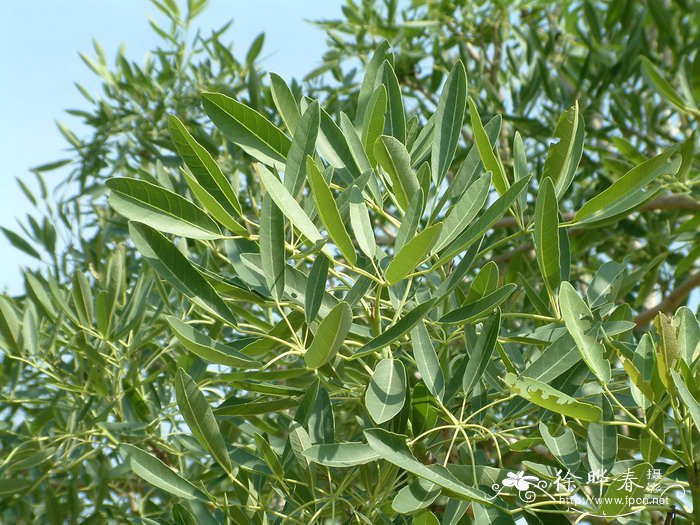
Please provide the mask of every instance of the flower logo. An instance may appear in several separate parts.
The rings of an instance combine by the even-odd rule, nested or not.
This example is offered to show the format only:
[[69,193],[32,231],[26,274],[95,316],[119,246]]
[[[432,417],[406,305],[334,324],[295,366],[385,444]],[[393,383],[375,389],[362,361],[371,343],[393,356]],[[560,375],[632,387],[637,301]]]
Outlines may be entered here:
[[512,472],[508,472],[506,479],[503,480],[503,486],[510,487],[514,487],[520,492],[527,491],[530,487],[531,483],[539,481],[539,477],[526,475],[524,471],[520,471],[516,473]]

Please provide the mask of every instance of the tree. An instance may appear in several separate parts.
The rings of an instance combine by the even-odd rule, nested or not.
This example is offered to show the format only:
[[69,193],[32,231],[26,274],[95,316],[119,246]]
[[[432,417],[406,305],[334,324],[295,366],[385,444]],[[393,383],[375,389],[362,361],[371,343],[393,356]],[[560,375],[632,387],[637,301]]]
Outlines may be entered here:
[[[64,226],[78,225],[83,249],[50,249],[55,263],[49,272],[26,272],[26,296],[0,299],[5,427],[2,438],[4,518],[7,522],[157,520],[180,523],[318,522],[513,523],[567,523],[586,514],[594,522],[627,515],[700,524],[698,365],[700,334],[697,317],[684,303],[698,283],[695,135],[699,83],[689,49],[699,31],[690,6],[676,5],[663,22],[653,15],[661,3],[598,4],[455,5],[346,4],[344,21],[324,22],[331,46],[322,69],[291,85],[273,74],[266,86],[253,65],[263,39],[255,44],[244,64],[232,59],[216,33],[206,40],[196,36],[189,68],[183,67],[185,34],[180,29],[203,5],[190,5],[184,18],[173,4],[158,4],[173,20],[158,72],[119,60],[116,74],[100,62],[110,98],[85,116],[98,130],[86,144],[76,139],[78,192]],[[639,57],[669,53],[670,75]],[[681,37],[661,28],[671,20],[689,30]],[[430,74],[415,73],[425,55],[433,58]],[[163,83],[173,87],[172,97],[158,99]],[[343,69],[359,57],[362,74]],[[231,74],[242,82],[232,89],[222,89]],[[228,66],[217,74],[209,59]],[[154,93],[156,111],[142,93]],[[651,16],[631,17],[644,8]]]

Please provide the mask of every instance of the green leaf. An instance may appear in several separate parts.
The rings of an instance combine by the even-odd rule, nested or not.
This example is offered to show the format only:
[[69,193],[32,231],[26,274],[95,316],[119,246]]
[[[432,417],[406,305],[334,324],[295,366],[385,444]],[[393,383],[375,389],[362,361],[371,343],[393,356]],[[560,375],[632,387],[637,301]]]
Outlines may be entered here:
[[362,171],[358,165],[348,142],[347,138],[333,119],[324,109],[321,109],[320,130],[317,146],[324,157],[333,168],[344,168],[350,173],[353,178],[357,178],[362,175]]
[[396,495],[392,501],[392,509],[403,514],[408,514],[427,507],[431,505],[440,494],[441,488],[435,484],[422,478],[418,478],[401,489]]
[[178,407],[180,408],[180,413],[197,440],[227,472],[232,472],[232,464],[222,435],[213,414],[211,407],[193,380],[183,369],[179,367],[175,380],[175,390]]
[[[296,129],[301,118],[301,113],[297,102],[290,88],[283,78],[274,73],[270,73],[270,89],[274,103],[286,127],[290,134],[296,133]],[[305,154],[301,159],[305,159]]]
[[466,304],[481,299],[494,292],[498,289],[500,278],[498,264],[492,260],[482,266],[477,274],[472,280],[467,295],[463,302]]
[[182,123],[176,116],[171,115],[169,119],[170,131],[173,142],[178,152],[201,187],[219,203],[221,207],[230,213],[240,216],[241,212],[241,205],[230,183],[226,178],[218,165],[209,152],[195,140]]
[[458,499],[481,502],[487,505],[493,505],[493,502],[487,500],[483,493],[464,484],[457,479],[445,468],[440,465],[427,466],[417,461],[406,444],[406,436],[394,433],[378,428],[365,430],[364,434],[371,449],[379,454],[381,458],[405,470],[429,481],[447,490]]
[[386,88],[388,97],[387,116],[385,124],[384,133],[397,139],[399,142],[404,143],[406,139],[406,121],[401,89],[395,71],[391,64],[386,59],[381,66],[377,76]]
[[678,150],[681,145],[675,144],[656,156],[631,169],[605,190],[588,201],[578,210],[573,221],[581,221],[585,219],[589,221],[594,220],[608,208],[614,209],[617,214],[630,209],[626,206],[619,208],[615,205],[624,198],[632,196],[639,192],[647,185],[659,176],[663,174],[673,175],[678,171],[681,161],[679,157],[672,157]]
[[535,404],[556,413],[585,421],[594,422],[599,421],[602,416],[602,410],[594,405],[579,401],[572,397],[561,392],[541,381],[523,376],[519,377],[512,373],[508,372],[505,377],[505,383],[514,393]]
[[554,137],[559,141],[550,145],[544,165],[542,179],[550,178],[554,185],[557,202],[562,198],[572,182],[582,156],[585,136],[584,119],[579,115],[578,101],[570,109],[563,112],[554,131]]
[[589,423],[587,434],[587,455],[590,468],[591,471],[597,471],[610,472],[617,459],[618,449],[617,426],[606,423],[615,421],[615,415],[612,407],[606,396],[600,395],[597,396],[598,401],[598,405],[602,407],[602,423]]
[[353,358],[361,357],[383,348],[389,345],[416,326],[433,307],[437,299],[431,299],[418,305],[382,333],[364,345],[353,354]]
[[679,95],[675,89],[658,70],[656,67],[647,57],[641,56],[640,58],[647,77],[656,90],[672,104],[683,111],[687,111],[691,109],[688,103]]
[[500,288],[488,295],[464,306],[456,309],[442,316],[439,320],[440,323],[453,324],[467,324],[479,319],[499,306],[510,297],[517,287],[514,283],[509,283]]
[[403,408],[406,398],[406,373],[402,361],[391,358],[381,359],[375,368],[370,382],[365,394],[365,404],[368,412],[377,425],[393,419]]
[[613,480],[601,500],[602,502],[600,508],[604,516],[615,517],[623,516],[631,511],[631,509],[639,506],[634,503],[644,496],[647,483],[647,472],[653,467],[648,463],[639,463],[633,467],[629,468],[619,476]]
[[501,314],[500,309],[484,323],[482,331],[477,340],[476,344],[468,357],[468,362],[462,380],[462,385],[465,396],[469,396],[474,388],[480,380],[490,360],[497,342],[501,321]]
[[305,317],[308,325],[315,320],[321,305],[328,277],[329,264],[329,260],[324,254],[318,254],[309,273],[308,280],[306,285],[305,310]]
[[417,179],[411,167],[411,161],[410,156],[404,145],[394,137],[383,135],[377,139],[374,145],[374,156],[376,160],[389,177],[392,189],[398,204],[405,211],[411,198],[420,188]]
[[259,362],[251,358],[237,349],[213,339],[177,318],[172,316],[166,316],[165,319],[168,323],[174,334],[186,349],[201,358],[211,363],[234,367],[247,368],[255,368],[261,365]]
[[170,468],[157,458],[137,447],[127,444],[121,444],[119,447],[120,451],[126,456],[128,464],[132,471],[147,482],[157,487],[178,497],[193,500],[209,501],[205,494]]
[[453,159],[458,144],[463,123],[467,100],[467,80],[465,68],[461,61],[457,61],[453,67],[446,81],[439,99],[435,115],[435,130],[432,144],[431,161],[431,171],[433,178],[439,185],[447,174]]
[[322,236],[316,227],[293,197],[276,177],[266,168],[260,164],[255,164],[254,168],[261,179],[265,188],[276,205],[290,221],[312,244],[322,240]]
[[284,216],[267,192],[263,197],[260,218],[260,228],[259,233],[260,255],[265,278],[268,289],[273,298],[278,301],[282,298],[285,284],[285,233]]
[[537,262],[545,284],[551,296],[557,289],[561,279],[559,236],[559,215],[554,186],[551,178],[545,178],[538,192],[535,209],[534,230],[533,235]]
[[305,362],[308,368],[312,369],[316,369],[322,366],[333,358],[342,344],[352,324],[352,309],[346,302],[339,302],[321,322],[315,334],[314,339],[304,355]]
[[374,155],[374,145],[376,141],[383,132],[385,124],[385,115],[387,107],[387,93],[385,85],[380,85],[374,92],[369,100],[366,112],[362,121],[361,138],[363,146],[372,167],[376,167],[377,162]]
[[229,308],[204,277],[197,271],[183,254],[163,235],[149,226],[131,221],[129,225],[129,232],[136,247],[153,269],[170,284],[186,296],[195,304],[233,326],[237,325],[235,318]]
[[356,123],[359,124],[366,120],[366,116],[367,108],[370,103],[371,97],[376,91],[376,79],[380,72],[381,67],[388,55],[389,43],[386,41],[382,41],[375,50],[372,57],[365,67],[365,74],[359,91],[357,108]]
[[678,324],[678,336],[677,341],[678,347],[678,351],[683,360],[690,366],[695,360],[700,350],[700,325],[696,316],[689,307],[683,306],[676,311],[674,318]]
[[307,170],[306,157],[314,155],[320,122],[320,109],[317,101],[314,101],[306,110],[294,131],[294,135],[292,143],[288,153],[284,173],[284,186],[292,196],[297,196],[302,187],[307,176]]
[[605,357],[605,347],[595,339],[585,333],[591,326],[592,315],[586,304],[580,297],[571,284],[567,282],[562,282],[559,291],[559,302],[561,310],[567,329],[575,341],[583,359],[599,380],[605,383],[609,382],[611,378],[611,370],[609,361]]
[[35,258],[41,261],[41,255],[22,237],[16,233],[4,227],[0,227],[6,237],[11,244],[16,248],[30,256]]
[[587,300],[591,308],[594,309],[602,306],[608,302],[615,302],[616,296],[621,284],[623,274],[625,270],[625,265],[617,263],[613,261],[605,261],[596,272],[590,284],[586,293]]
[[113,209],[128,219],[139,221],[163,232],[195,239],[216,239],[222,236],[219,227],[205,212],[179,195],[149,182],[134,179],[122,178],[112,178],[107,180],[106,184],[112,191],[108,200]]
[[278,169],[284,169],[286,158],[290,148],[291,142],[284,133],[267,120],[267,118],[251,108],[223,94],[204,92],[202,96],[204,110],[218,129],[232,142],[240,147],[258,161],[272,166]]
[[445,390],[445,380],[438,357],[435,350],[424,322],[418,322],[411,332],[411,344],[417,368],[427,388],[435,398],[442,400]]
[[307,171],[313,195],[320,217],[330,236],[347,261],[350,266],[354,266],[357,261],[357,255],[339,212],[334,198],[322,174],[311,157],[307,157]]
[[375,257],[377,248],[368,210],[363,197],[362,193],[357,186],[353,185],[350,191],[349,207],[350,211],[350,219],[351,225],[359,246],[363,253],[372,260]]
[[443,227],[437,241],[431,251],[434,254],[438,252],[451,243],[471,222],[482,208],[486,202],[491,182],[491,175],[487,172],[471,184],[447,214],[443,223]]
[[340,128],[342,132],[355,163],[360,172],[364,173],[372,169],[368,155],[365,150],[363,143],[354,126],[348,116],[344,113],[340,111]]
[[687,409],[696,428],[696,429],[700,430],[700,404],[691,393],[683,379],[677,371],[671,370],[670,372],[675,385],[680,396]]
[[385,276],[389,284],[394,284],[405,278],[409,273],[413,272],[416,268],[425,258],[437,239],[442,227],[442,223],[438,223],[426,228],[407,243],[399,250],[386,268]]
[[496,221],[502,217],[519,196],[528,187],[530,176],[516,182],[497,200],[469,227],[453,241],[445,247],[443,254],[440,259],[434,266],[438,267],[449,261],[456,255],[464,251],[473,243],[481,239],[484,234],[491,228]]
[[347,442],[349,443],[327,444],[313,445],[305,449],[303,453],[309,460],[315,463],[329,467],[348,467],[366,464],[378,460],[380,456],[364,443],[357,443]]
[[490,143],[488,135],[485,130],[473,100],[469,96],[469,103],[472,126],[474,133],[474,139],[478,148],[481,159],[486,171],[492,172],[492,181],[497,191],[501,196],[505,193],[509,186],[503,165],[499,157],[494,153],[494,149]]
[[[580,464],[580,456],[576,442],[576,438],[572,430],[566,426],[562,428],[563,432],[557,436],[552,435],[546,425],[541,420],[539,423],[539,430],[545,444],[560,464],[566,468],[571,472],[575,472]],[[591,422],[591,426],[595,424]]]
[[397,252],[411,239],[415,236],[417,230],[424,210],[424,195],[422,189],[414,193],[402,218],[400,226],[397,232],[394,244],[394,250]]

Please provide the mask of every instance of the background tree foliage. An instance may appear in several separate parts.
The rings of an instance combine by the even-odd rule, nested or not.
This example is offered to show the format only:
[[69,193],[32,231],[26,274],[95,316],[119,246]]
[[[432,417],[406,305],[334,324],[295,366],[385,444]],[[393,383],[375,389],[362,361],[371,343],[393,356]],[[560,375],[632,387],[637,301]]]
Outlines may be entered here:
[[[43,194],[28,196],[38,207],[17,232],[3,230],[14,245],[46,263],[25,273],[25,295],[0,298],[2,363],[0,490],[2,522],[308,523],[312,522],[405,523],[567,523],[588,512],[592,522],[630,513],[637,519],[700,523],[698,328],[696,314],[682,304],[700,283],[696,135],[700,89],[700,7],[697,2],[347,2],[342,20],[320,22],[330,45],[319,68],[291,84],[259,70],[263,37],[237,59],[222,29],[206,36],[190,29],[205,2],[156,3],[170,21],[147,64],[130,63],[121,53],[111,66],[96,44],[94,57],[84,60],[105,82],[99,97],[85,93],[90,107],[76,112],[93,131],[83,139],[64,129],[73,157],[35,169]],[[676,485],[687,491],[670,505],[552,504],[543,493],[526,502],[493,488],[521,469],[552,483],[561,470],[580,475],[578,493],[619,495],[623,476],[659,469],[661,486]],[[49,197],[44,173],[67,164],[71,172]],[[608,478],[591,488],[585,474],[603,469]]]

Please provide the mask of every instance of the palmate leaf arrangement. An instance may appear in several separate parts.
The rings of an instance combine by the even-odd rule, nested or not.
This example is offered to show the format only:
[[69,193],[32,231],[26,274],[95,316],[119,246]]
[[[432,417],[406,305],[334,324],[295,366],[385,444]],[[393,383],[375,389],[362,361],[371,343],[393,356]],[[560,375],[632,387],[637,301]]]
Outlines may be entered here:
[[[175,115],[169,126],[190,194],[188,199],[150,177],[109,179],[110,205],[127,219],[132,242],[160,279],[154,286],[163,298],[169,336],[162,352],[178,347],[187,350],[159,372],[170,376],[179,412],[169,436],[179,461],[146,442],[118,443],[125,467],[153,486],[154,496],[166,492],[182,500],[171,509],[176,523],[322,523],[456,523],[469,517],[476,523],[567,523],[583,515],[610,517],[643,512],[671,513],[700,523],[698,366],[700,331],[694,312],[683,306],[672,317],[659,313],[649,333],[637,333],[631,307],[620,301],[639,276],[623,261],[606,261],[588,283],[574,278],[569,237],[586,228],[604,232],[649,200],[682,167],[682,143],[641,162],[577,210],[568,209],[566,197],[583,153],[585,125],[577,104],[562,114],[541,171],[532,174],[521,136],[504,137],[499,115],[484,123],[469,93],[464,66],[456,62],[443,87],[435,114],[426,122],[407,116],[388,44],[381,44],[367,66],[354,119],[341,113],[338,122],[315,100],[297,99],[281,78],[274,76],[270,89],[282,122],[277,125],[253,109],[221,93],[203,93],[202,105],[213,123],[233,145],[249,154],[264,195],[261,202],[241,203],[253,194],[233,185],[225,172]],[[97,333],[126,338],[149,291],[136,289],[118,327],[110,324],[124,269],[114,262],[108,288],[96,298]],[[661,481],[676,484],[664,503],[641,504],[612,497],[628,495],[621,480],[649,469],[661,469]],[[564,472],[571,474],[580,498],[563,503],[553,487],[533,496],[503,489],[514,472],[522,471],[552,484]],[[491,252],[506,247],[535,251],[528,276],[501,275]],[[94,305],[88,285],[77,275],[73,289],[83,325],[89,325]],[[606,472],[596,485],[586,484],[586,472]],[[466,115],[475,143],[462,141]],[[502,141],[511,141],[512,159],[502,159]],[[147,508],[151,518],[163,518],[153,502]],[[173,292],[185,307],[171,308]],[[148,410],[134,397],[132,410]]]

